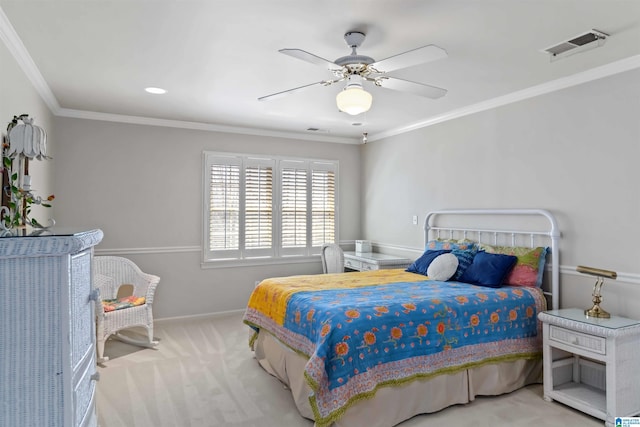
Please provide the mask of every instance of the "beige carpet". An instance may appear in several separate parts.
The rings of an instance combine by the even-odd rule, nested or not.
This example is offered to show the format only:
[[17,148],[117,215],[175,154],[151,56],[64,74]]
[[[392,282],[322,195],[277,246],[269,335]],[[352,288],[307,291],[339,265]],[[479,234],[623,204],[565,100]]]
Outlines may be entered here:
[[[99,368],[101,375],[97,391],[97,405],[100,427],[219,426],[260,427],[311,427],[314,423],[301,417],[295,407],[289,391],[277,380],[266,373],[258,364],[248,346],[248,328],[241,323],[242,313],[222,316],[185,320],[157,322],[154,335],[161,340],[158,349],[143,349],[116,341],[108,341],[105,354],[112,359]],[[400,427],[435,426],[454,426],[567,427],[601,427],[604,423],[558,403],[545,402],[542,398],[542,385],[534,385],[503,396],[478,398],[470,404],[448,408],[437,413],[419,416],[400,424]]]

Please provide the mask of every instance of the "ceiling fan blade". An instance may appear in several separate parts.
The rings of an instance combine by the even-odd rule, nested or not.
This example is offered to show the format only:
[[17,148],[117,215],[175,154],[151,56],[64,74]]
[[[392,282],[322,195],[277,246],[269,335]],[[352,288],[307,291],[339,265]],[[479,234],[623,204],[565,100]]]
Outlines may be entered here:
[[369,66],[381,72],[388,72],[421,64],[445,58],[448,56],[446,50],[434,45],[428,45],[398,54],[376,62]]
[[312,86],[320,85],[327,86],[339,81],[340,80],[325,80],[321,81],[294,88],[264,96],[258,98],[259,101],[271,100],[295,93],[296,92],[303,90]]
[[384,76],[376,79],[376,85],[384,88],[413,94],[422,96],[433,99],[439,98],[447,94],[447,90],[437,87],[424,84],[401,79]]
[[300,49],[280,49],[279,52],[287,55],[313,64],[318,65],[325,67],[329,69],[337,67],[335,63]]

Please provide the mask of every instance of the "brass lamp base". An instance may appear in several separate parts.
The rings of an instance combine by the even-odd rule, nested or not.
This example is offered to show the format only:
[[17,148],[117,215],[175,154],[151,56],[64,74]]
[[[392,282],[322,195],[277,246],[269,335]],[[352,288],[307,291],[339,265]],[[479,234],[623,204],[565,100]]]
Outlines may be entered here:
[[610,313],[607,312],[601,308],[598,304],[594,304],[592,308],[584,311],[586,316],[588,317],[601,318],[609,318],[611,317]]
[[587,317],[600,318],[609,318],[612,316],[600,307],[601,301],[602,303],[601,288],[604,283],[603,277],[606,277],[614,279],[617,277],[617,273],[612,271],[592,268],[590,267],[578,266],[576,271],[583,273],[598,276],[592,292],[592,298],[593,306],[589,309],[585,310],[585,314]]

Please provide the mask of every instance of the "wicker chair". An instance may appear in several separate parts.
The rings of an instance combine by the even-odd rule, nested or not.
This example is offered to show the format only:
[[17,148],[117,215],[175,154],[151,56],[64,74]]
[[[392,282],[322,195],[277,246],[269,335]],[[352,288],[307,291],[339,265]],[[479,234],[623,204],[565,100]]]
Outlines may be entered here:
[[[119,340],[132,344],[145,347],[154,347],[159,343],[153,339],[153,320],[152,307],[156,288],[160,280],[160,277],[142,272],[138,266],[130,260],[126,258],[111,256],[94,256],[93,261],[93,272],[95,286],[101,293],[96,305],[97,328],[97,352],[98,362],[108,361],[108,357],[104,357],[104,348],[106,340],[112,335]],[[126,284],[133,286],[133,295],[146,298],[143,304],[111,311],[105,311],[102,300],[115,299],[121,286]],[[133,327],[144,327],[147,331],[147,340],[138,340],[118,332]]]
[[323,269],[323,273],[340,273],[344,272],[344,255],[343,251],[339,245],[331,243],[333,244],[324,244],[321,249],[321,256]]

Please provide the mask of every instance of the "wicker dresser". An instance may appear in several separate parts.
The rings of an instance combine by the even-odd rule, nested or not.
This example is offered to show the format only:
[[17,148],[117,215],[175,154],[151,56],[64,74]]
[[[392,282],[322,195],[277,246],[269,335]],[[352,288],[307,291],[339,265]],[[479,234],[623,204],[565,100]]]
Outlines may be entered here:
[[81,231],[47,230],[38,234],[20,230],[12,234],[0,236],[0,300],[2,304],[0,311],[0,426],[44,426],[55,427],[96,426],[95,393],[96,367],[94,301],[98,295],[93,291],[91,274],[93,247],[101,241],[103,234],[101,230]]

